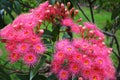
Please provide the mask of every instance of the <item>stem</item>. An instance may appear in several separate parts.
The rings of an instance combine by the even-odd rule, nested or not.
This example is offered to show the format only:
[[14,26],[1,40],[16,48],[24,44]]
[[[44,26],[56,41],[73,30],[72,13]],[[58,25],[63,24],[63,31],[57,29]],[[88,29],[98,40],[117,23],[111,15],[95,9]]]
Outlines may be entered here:
[[94,19],[93,8],[92,10],[93,1],[88,0],[90,8],[91,18],[93,23],[95,23]]
[[87,20],[90,22],[90,20],[86,14],[85,13],[80,6],[80,3],[77,4],[79,9]]
[[29,80],[32,80],[33,76],[31,79],[31,72],[32,66],[30,66],[29,69]]

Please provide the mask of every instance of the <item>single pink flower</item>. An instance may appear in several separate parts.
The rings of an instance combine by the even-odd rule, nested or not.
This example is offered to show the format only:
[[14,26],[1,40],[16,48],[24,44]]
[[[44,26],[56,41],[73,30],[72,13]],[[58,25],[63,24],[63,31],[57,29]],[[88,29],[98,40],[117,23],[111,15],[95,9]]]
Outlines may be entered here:
[[66,18],[62,20],[62,25],[71,27],[73,24],[74,23],[72,19],[70,18]]
[[84,26],[88,28],[89,29],[96,29],[97,28],[95,24],[87,22],[84,22]]
[[69,72],[66,70],[62,70],[64,69],[60,70],[59,74],[58,72],[59,80],[68,80],[69,76]]
[[39,54],[43,54],[45,51],[46,50],[44,45],[41,43],[37,43],[33,45],[33,48],[35,52]]
[[54,59],[59,60],[64,60],[66,55],[65,54],[63,51],[59,51],[55,53],[54,58]]
[[23,60],[25,64],[29,65],[33,65],[37,62],[37,58],[36,54],[32,53],[27,53],[23,56]]
[[57,50],[61,50],[67,45],[70,43],[67,39],[63,39],[65,40],[61,40],[56,43],[56,48]]
[[63,52],[68,55],[72,54],[76,51],[75,50],[74,46],[70,45],[66,45],[63,49]]
[[19,45],[18,43],[17,51],[21,53],[27,53],[30,48],[30,45],[26,43],[20,43]]
[[16,52],[13,52],[9,54],[9,58],[10,62],[14,63],[15,62],[19,60],[20,58],[20,54]]
[[79,64],[75,63],[70,63],[69,68],[69,70],[72,74],[73,75],[79,74],[80,70],[81,69]]

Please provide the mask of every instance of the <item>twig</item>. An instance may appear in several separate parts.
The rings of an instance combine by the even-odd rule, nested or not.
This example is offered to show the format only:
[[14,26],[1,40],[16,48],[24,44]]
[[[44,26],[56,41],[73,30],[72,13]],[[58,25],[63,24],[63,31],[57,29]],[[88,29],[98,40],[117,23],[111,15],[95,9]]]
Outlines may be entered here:
[[85,13],[80,6],[80,3],[77,4],[79,9],[87,20],[90,22],[90,20],[86,14]]
[[89,6],[90,9],[91,17],[93,23],[95,23],[94,18],[93,10],[92,7],[94,0],[92,1],[88,0],[90,8]]
[[120,46],[117,39],[115,35],[108,32],[102,31],[105,35],[113,37],[115,40],[115,44],[116,42],[117,50],[120,57]]

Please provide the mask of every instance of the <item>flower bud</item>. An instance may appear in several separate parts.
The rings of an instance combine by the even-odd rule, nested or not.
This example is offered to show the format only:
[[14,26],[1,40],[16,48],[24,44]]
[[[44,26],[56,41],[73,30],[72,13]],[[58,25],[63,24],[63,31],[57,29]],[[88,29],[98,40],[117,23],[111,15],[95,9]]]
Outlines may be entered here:
[[81,22],[82,20],[82,18],[81,18],[77,20],[77,22]]
[[76,16],[78,14],[79,10],[75,10],[74,15]]
[[71,4],[69,1],[67,4],[67,8],[69,8]]

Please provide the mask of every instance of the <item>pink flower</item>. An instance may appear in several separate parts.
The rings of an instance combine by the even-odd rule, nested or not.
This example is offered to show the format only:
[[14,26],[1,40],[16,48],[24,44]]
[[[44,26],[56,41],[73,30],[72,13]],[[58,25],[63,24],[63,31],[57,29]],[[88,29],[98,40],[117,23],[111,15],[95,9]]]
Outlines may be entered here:
[[34,65],[37,61],[37,57],[36,54],[32,53],[28,53],[24,55],[23,58],[24,63],[30,66],[30,65]]
[[14,51],[17,47],[16,45],[18,44],[14,42],[9,41],[11,42],[7,42],[5,46],[8,51],[10,52]]
[[100,80],[105,79],[103,77],[98,74],[94,73],[91,73],[89,79],[90,80]]
[[82,43],[84,42],[80,39],[74,39],[73,42],[73,46],[77,48],[80,48]]
[[29,51],[30,45],[26,43],[20,43],[17,48],[17,51],[21,53],[27,53],[28,49]]
[[65,54],[63,51],[57,51],[59,52],[55,53],[54,58],[57,60],[64,60],[66,55]]
[[4,28],[0,30],[0,37],[2,37],[4,39],[13,39],[15,35],[15,32],[13,31],[15,31],[11,25],[11,24],[8,25],[4,27]]
[[81,53],[76,52],[76,53],[73,54],[73,60],[79,64],[81,64],[83,56]]
[[89,75],[90,77],[91,71],[92,73],[91,67],[86,67],[81,70],[82,76],[86,79],[88,79]]
[[52,71],[57,74],[60,70],[63,63],[64,62],[62,62],[58,60],[53,59],[55,60],[52,61]]
[[73,20],[70,18],[66,18],[62,20],[62,25],[66,26],[70,26],[70,28],[73,24]]
[[63,49],[63,53],[64,52],[68,55],[72,54],[76,51],[75,50],[74,46],[70,45],[66,45]]
[[42,43],[38,43],[34,45],[33,44],[33,48],[35,52],[39,54],[43,54],[45,51],[45,47]]
[[71,28],[73,32],[78,33],[80,33],[80,30],[79,25],[75,24],[72,24]]
[[13,52],[9,54],[9,58],[10,62],[14,63],[15,62],[19,60],[20,58],[20,54],[16,52]]
[[[15,19],[12,24],[12,25],[15,29],[19,30],[24,28],[25,29],[32,29],[36,26],[37,22],[37,20],[35,16],[33,15],[35,14],[29,13],[25,14],[22,14]],[[28,16],[29,16],[29,17],[28,18]]]
[[[105,67],[105,65],[106,63],[105,63],[105,59],[104,59],[105,57],[102,56],[102,57],[97,57],[94,61],[96,65],[99,65],[99,67]],[[102,57],[103,57],[103,58]]]
[[87,22],[84,22],[84,26],[88,28],[89,29],[96,29],[97,28],[95,24]]
[[91,60],[87,57],[86,57],[82,59],[82,63],[84,67],[92,66],[91,65]]
[[70,73],[71,71],[73,75],[79,74],[80,69],[81,69],[79,64],[75,63],[71,63],[70,66],[69,71],[70,69]]
[[56,49],[59,50],[63,49],[64,47],[70,43],[67,39],[63,39],[65,40],[61,40],[56,43]]
[[95,31],[95,34],[96,36],[101,38],[104,39],[104,34],[97,29],[93,30]]
[[27,41],[33,44],[39,43],[40,42],[40,38],[36,35],[31,35],[30,38],[29,37]]
[[69,76],[69,72],[66,70],[62,70],[64,69],[60,70],[59,75],[58,73],[59,79],[60,80],[68,80]]
[[35,14],[35,15],[38,21],[39,20],[44,20],[46,15],[46,12],[45,14],[47,7],[48,9],[49,2],[47,1],[44,3],[39,5],[39,7],[34,9],[32,13]]

